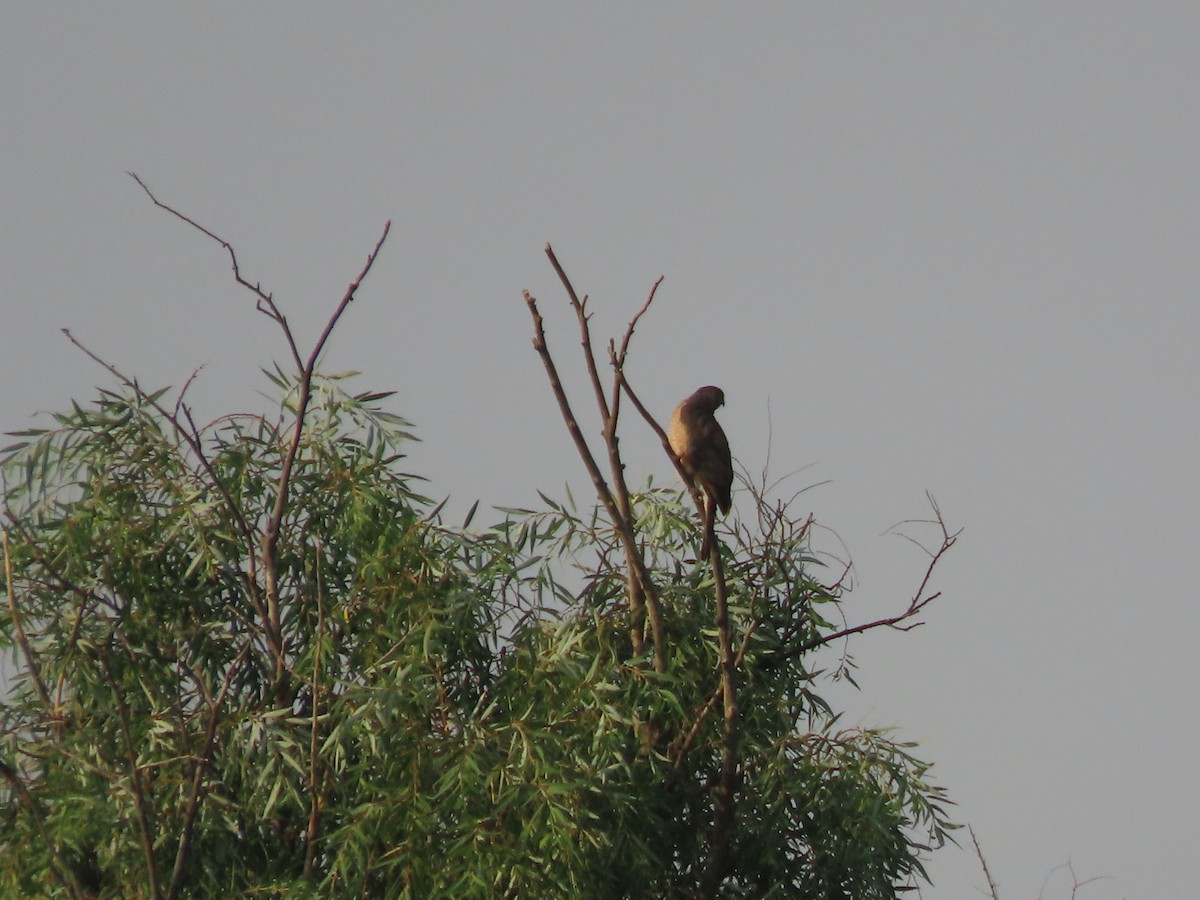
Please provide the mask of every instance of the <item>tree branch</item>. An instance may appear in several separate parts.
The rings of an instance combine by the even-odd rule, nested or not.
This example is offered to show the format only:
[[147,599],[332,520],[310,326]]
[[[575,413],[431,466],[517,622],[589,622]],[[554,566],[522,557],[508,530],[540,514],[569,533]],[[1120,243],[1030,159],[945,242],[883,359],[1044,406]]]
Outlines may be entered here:
[[558,260],[550,244],[546,242],[544,250],[567,292],[571,304],[577,316],[581,331],[581,346],[583,350],[585,362],[602,420],[608,422],[610,415],[599,376],[591,341],[589,323],[590,315],[586,313],[587,296],[579,300],[571,282]]
[[961,531],[949,532],[939,508],[931,495],[927,495],[935,514],[934,522],[941,528],[942,539],[938,550],[929,553],[931,558],[923,577],[907,608],[899,614],[839,630],[825,635],[818,636],[791,648],[780,656],[784,659],[788,659],[835,641],[876,628],[887,627],[902,631],[908,631],[920,626],[922,622],[913,620],[929,604],[941,596],[941,591],[925,595],[925,591],[940,560],[954,545]]
[[972,826],[968,825],[968,830],[977,855],[989,886],[989,894],[992,900],[999,900],[999,897],[997,885],[989,869],[985,858]]
[[168,896],[172,900],[179,897],[184,886],[183,876],[190,851],[195,822],[204,794],[203,787],[205,775],[211,763],[219,715],[234,676],[246,658],[252,645],[252,637],[244,641],[239,654],[228,667],[220,690],[215,700],[210,695],[202,677],[197,682],[206,695],[205,699],[209,705],[209,714],[205,730],[204,745],[192,775],[192,782],[181,828]]
[[714,819],[705,874],[700,886],[700,897],[716,898],[730,867],[730,847],[736,823],[736,794],[739,759],[738,745],[739,723],[736,688],[737,662],[733,648],[728,609],[727,591],[720,546],[712,536],[712,516],[707,519],[709,558],[714,570],[714,593],[720,667],[720,689],[723,708],[720,774],[714,801]]
[[333,329],[372,267],[389,233],[391,224],[389,220],[358,276],[349,285],[315,345],[306,363],[301,365],[299,392],[292,439],[287,449],[281,468],[274,506],[268,519],[263,539],[262,558],[264,571],[267,581],[267,601],[268,625],[272,638],[280,650],[276,660],[275,680],[277,688],[281,688],[285,677],[279,604],[279,589],[277,567],[277,550],[281,527],[289,491],[292,472],[303,434],[307,410],[311,397],[311,384],[317,361]]
[[316,559],[317,628],[311,684],[312,706],[310,737],[309,787],[310,791],[310,811],[306,835],[304,874],[311,874],[316,858],[316,846],[321,804],[321,787],[318,775],[319,759],[320,670],[322,646],[325,632],[324,597],[321,573],[322,548],[318,540]]
[[659,438],[665,453],[672,462],[681,480],[688,488],[694,503],[703,517],[704,513],[704,501],[703,496],[671,446],[666,432],[640,400],[630,385],[621,367],[617,367],[617,374],[622,388],[643,418]]
[[[587,296],[581,301],[548,242],[545,251],[566,290],[580,326],[582,346],[586,365],[602,424],[602,436],[608,457],[613,486],[611,504],[617,513],[613,523],[623,535],[623,544],[629,557],[627,576],[631,611],[636,614],[643,610],[648,613],[655,650],[656,670],[665,671],[666,662],[661,609],[656,592],[642,573],[646,571],[644,561],[636,547],[636,536],[633,529],[630,495],[624,474],[624,464],[620,456],[617,430],[619,414],[619,383],[614,379],[611,405],[606,399],[596,363],[589,327],[590,316],[586,311]],[[626,333],[626,346],[637,321],[650,305],[656,291],[652,290],[649,298],[630,323]],[[635,628],[641,630],[640,615],[635,615]],[[635,649],[641,638],[635,638]]]
[[631,636],[634,652],[639,655],[643,649],[642,619],[648,616],[655,653],[655,668],[664,672],[666,665],[664,627],[659,603],[643,558],[638,551],[631,523],[616,501],[580,429],[547,344],[543,320],[537,307],[537,301],[527,290],[523,294],[531,315],[534,328],[533,346],[543,361],[552,390],[567,428],[596,489],[598,497],[606,509],[621,539],[626,556],[641,591],[632,590],[630,598],[632,623]]
[[22,626],[21,615],[15,593],[9,545],[8,530],[1,531],[3,546],[4,566],[7,588],[7,596],[14,635],[26,660],[26,665],[38,696],[44,705],[48,715],[58,718],[58,710],[52,701],[48,690],[42,677],[39,665]]
[[297,369],[303,368],[297,345],[286,318],[274,303],[272,295],[262,290],[260,283],[252,283],[242,275],[234,248],[229,242],[171,206],[160,201],[136,173],[128,172],[154,204],[197,230],[219,244],[229,255],[236,282],[256,295],[256,308],[279,325],[284,334]]
[[[229,254],[236,283],[255,293],[257,308],[281,327],[300,380],[294,429],[282,463],[275,500],[267,521],[261,544],[261,559],[266,581],[266,604],[264,626],[273,661],[276,690],[282,692],[285,679],[285,659],[279,605],[279,584],[277,568],[277,548],[294,465],[301,441],[311,394],[311,384],[317,361],[337,323],[371,269],[390,231],[391,221],[387,222],[380,237],[357,277],[350,283],[305,362],[301,357],[297,343],[285,316],[280,312],[271,294],[264,291],[259,283],[252,283],[242,275],[235,250],[228,241],[171,206],[160,201],[138,175],[128,172],[153,203],[216,242]],[[120,378],[115,369],[85,350]],[[196,451],[196,444],[189,443],[206,464],[202,451]],[[185,434],[178,421],[167,416]]]

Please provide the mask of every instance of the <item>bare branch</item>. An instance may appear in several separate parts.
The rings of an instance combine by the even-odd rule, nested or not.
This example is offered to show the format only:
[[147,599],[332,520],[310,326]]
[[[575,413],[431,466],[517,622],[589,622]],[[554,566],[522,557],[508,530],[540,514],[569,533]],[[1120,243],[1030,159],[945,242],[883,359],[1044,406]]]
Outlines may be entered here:
[[887,627],[902,631],[909,631],[923,623],[914,620],[926,606],[941,596],[941,592],[925,593],[935,569],[942,558],[954,545],[962,530],[950,533],[934,500],[930,495],[930,501],[935,513],[935,521],[942,533],[942,540],[936,551],[930,551],[930,560],[922,579],[907,608],[899,614],[843,629],[829,634],[816,637],[792,648],[783,657],[790,658],[829,643],[876,628]]
[[[649,581],[644,562],[638,549],[633,527],[630,494],[619,449],[618,424],[620,405],[620,379],[614,376],[611,401],[606,400],[597,365],[590,332],[590,314],[586,311],[587,295],[581,300],[548,242],[545,251],[567,293],[580,327],[582,351],[602,424],[602,435],[610,466],[612,489],[602,488],[610,495],[608,500],[600,499],[614,512],[613,523],[622,535],[624,545],[629,561],[627,572],[630,609],[634,616],[634,631],[641,632],[641,611],[648,612],[655,649],[655,665],[658,670],[665,670],[666,662],[661,611],[657,596]],[[623,348],[627,346],[637,322],[650,306],[661,277],[653,288],[647,301],[635,315],[627,328]],[[635,651],[641,644],[640,632],[634,639]],[[608,347],[613,356],[613,344],[611,340]]]
[[1081,881],[1075,871],[1071,861],[1069,857],[1067,862],[1056,867],[1045,877],[1038,896],[1038,900],[1044,900],[1046,886],[1055,873],[1065,869],[1069,874],[1072,880],[1070,900],[1076,900],[1080,888],[1098,881],[1108,880],[1111,876],[1095,876]]
[[155,205],[173,215],[219,244],[229,255],[236,282],[257,295],[256,307],[279,325],[284,334],[297,369],[301,370],[303,366],[296,343],[287,321],[274,302],[272,295],[264,291],[259,283],[252,283],[242,275],[234,248],[229,242],[171,206],[160,201],[136,173],[128,172]]
[[391,223],[390,219],[385,222],[382,233],[357,277],[349,284],[338,306],[326,325],[324,330],[314,347],[306,365],[305,370],[311,373],[315,368],[317,360],[341,315],[349,304],[355,297],[357,291],[373,266],[390,231]]
[[317,361],[333,329],[372,267],[390,230],[391,220],[385,224],[382,234],[357,277],[350,283],[307,360],[302,366],[293,433],[281,467],[274,506],[268,519],[263,539],[262,560],[267,583],[267,625],[271,641],[278,650],[275,661],[275,679],[277,685],[282,685],[284,677],[284,665],[279,605],[279,589],[276,560],[281,527],[288,497],[292,472],[303,434],[308,406],[311,399],[311,384]]
[[568,294],[572,307],[576,314],[581,330],[581,346],[584,352],[585,362],[602,420],[607,424],[610,418],[610,412],[606,402],[591,342],[589,322],[590,316],[586,311],[587,296],[579,300],[571,282],[557,258],[550,244],[547,242],[544,248],[545,252]]
[[671,446],[666,432],[642,403],[630,385],[622,369],[618,369],[618,376],[623,390],[647,423],[657,435],[668,457],[672,462],[683,483],[689,487],[693,501],[700,512],[704,514],[704,502],[703,497]]
[[546,341],[543,320],[537,307],[537,300],[527,290],[523,294],[533,320],[534,332],[533,346],[541,358],[565,423],[598,494],[621,538],[626,555],[640,591],[632,589],[630,598],[632,623],[631,634],[635,653],[642,653],[641,617],[648,614],[655,650],[655,665],[658,670],[665,669],[665,649],[661,608],[644,562],[638,550],[629,517],[623,514],[596,461],[574,415]]
[[978,858],[988,882],[991,900],[999,900],[998,888],[989,869],[985,858],[972,826],[968,825],[968,830]]
[[620,351],[614,355],[614,364],[618,371],[622,370],[626,357],[629,345],[637,324],[643,315],[647,312],[655,297],[657,291],[666,276],[660,276],[653,284],[646,301],[630,321],[622,341]]
[[629,491],[624,478],[624,467],[620,460],[618,452],[617,423],[619,419],[623,377],[622,368],[636,324],[649,308],[664,277],[660,276],[653,285],[646,301],[630,321],[626,330],[619,354],[615,349],[615,342],[610,339],[608,347],[610,359],[614,370],[614,375],[609,404],[610,414],[606,422],[605,437],[609,447],[614,478],[616,482],[623,512],[628,517],[630,513]]

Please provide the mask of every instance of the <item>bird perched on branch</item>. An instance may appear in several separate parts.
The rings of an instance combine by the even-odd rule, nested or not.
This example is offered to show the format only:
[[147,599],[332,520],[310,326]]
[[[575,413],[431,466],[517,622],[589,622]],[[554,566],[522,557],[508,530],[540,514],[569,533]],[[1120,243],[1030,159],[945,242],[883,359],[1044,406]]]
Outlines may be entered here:
[[701,552],[702,557],[708,556],[717,507],[723,515],[728,513],[731,506],[731,490],[733,479],[733,470],[730,448],[726,435],[714,416],[714,411],[724,403],[724,392],[716,386],[705,386],[696,391],[677,406],[672,415],[668,433],[669,442],[688,476],[706,497],[705,540]]

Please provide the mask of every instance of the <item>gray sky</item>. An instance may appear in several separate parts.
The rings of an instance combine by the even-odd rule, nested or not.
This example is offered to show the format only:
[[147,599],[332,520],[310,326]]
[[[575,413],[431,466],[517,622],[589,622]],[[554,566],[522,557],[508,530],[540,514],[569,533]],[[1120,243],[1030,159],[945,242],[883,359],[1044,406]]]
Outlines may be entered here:
[[[900,609],[926,563],[909,543],[881,534],[898,520],[925,515],[927,488],[964,536],[937,576],[941,598],[921,630],[856,639],[862,694],[849,699],[852,721],[896,725],[929,758],[981,839],[1004,900],[1034,899],[1051,870],[1070,859],[1080,876],[1111,876],[1082,890],[1080,900],[1189,897],[1195,891],[1196,640],[1200,422],[1197,412],[1200,255],[1200,5],[1036,2],[723,6],[675,3],[627,14],[576,4],[121,5],[8,4],[0,19],[0,257],[4,274],[0,429],[26,427],[32,413],[90,397],[104,374],[59,335],[63,326],[150,385],[178,383],[207,363],[194,395],[203,413],[261,406],[259,365],[284,355],[278,336],[231,281],[222,251],[151,205],[124,172],[135,169],[161,197],[234,242],[247,275],[270,289],[309,343],[390,218],[396,223],[380,260],[332,343],[326,367],[363,370],[362,388],[398,390],[395,408],[420,428],[410,467],[456,504],[524,505],[570,481],[578,497],[589,490],[531,347],[523,287],[539,297],[561,368],[575,370],[576,333],[541,247],[546,239],[596,307],[595,333],[619,332],[659,274],[667,277],[636,337],[629,370],[643,399],[662,415],[699,384],[719,383],[728,397],[721,418],[743,465],[760,470],[771,438],[772,469],[793,489],[830,479],[801,499],[852,548],[858,579],[845,610],[853,623]],[[974,897],[985,881],[971,853],[950,848],[932,859],[935,900]],[[654,442],[631,417],[623,443],[634,477],[674,478]],[[1046,887],[1046,900],[1070,895],[1062,872]]]

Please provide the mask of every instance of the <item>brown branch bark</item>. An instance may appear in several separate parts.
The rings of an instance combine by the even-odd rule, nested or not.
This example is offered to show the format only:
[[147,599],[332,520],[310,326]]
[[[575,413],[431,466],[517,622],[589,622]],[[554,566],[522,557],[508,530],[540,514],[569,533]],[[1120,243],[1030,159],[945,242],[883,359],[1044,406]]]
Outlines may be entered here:
[[983,853],[972,826],[968,825],[968,830],[978,858],[988,883],[990,897],[994,900],[999,900],[998,889],[990,871]]
[[623,392],[627,395],[635,407],[658,437],[666,454],[671,461],[680,477],[681,481],[687,486],[694,502],[703,517],[704,511],[704,501],[702,493],[695,484],[671,446],[666,432],[643,404],[628,382],[622,368],[618,368],[617,373]]
[[730,847],[736,824],[736,796],[739,761],[739,723],[736,686],[737,667],[729,618],[727,591],[720,546],[712,535],[712,517],[706,523],[710,562],[714,570],[715,615],[720,659],[720,688],[723,708],[720,774],[714,798],[714,819],[705,874],[700,886],[700,897],[716,898],[730,867]]
[[[606,400],[596,361],[590,333],[590,315],[586,310],[587,296],[580,300],[569,277],[555,255],[551,245],[546,243],[545,251],[567,293],[580,327],[582,347],[586,365],[602,424],[602,438],[607,452],[613,487],[611,504],[618,511],[614,523],[621,533],[628,560],[627,573],[630,608],[635,620],[635,629],[641,631],[641,624],[636,621],[643,610],[648,614],[655,650],[655,666],[658,671],[665,670],[666,663],[661,610],[654,587],[641,575],[645,570],[644,561],[636,546],[636,536],[633,529],[630,495],[619,450],[618,422],[620,405],[619,379],[614,377],[611,402]],[[661,278],[655,284],[646,302],[633,318],[628,326],[623,344],[626,349],[637,322],[650,306]],[[642,639],[639,635],[635,640],[635,650]]]
[[183,877],[189,855],[195,820],[204,796],[203,786],[205,775],[211,763],[219,716],[234,676],[246,658],[252,645],[252,640],[247,638],[235,660],[228,667],[219,692],[215,700],[207,692],[203,678],[198,679],[198,683],[206,694],[205,698],[209,705],[209,716],[206,724],[203,748],[192,775],[192,782],[183,818],[168,894],[169,900],[176,900],[180,895],[184,886]]
[[220,245],[229,255],[236,283],[254,293],[258,310],[277,323],[283,331],[297,369],[302,369],[303,365],[297,345],[286,318],[274,303],[272,295],[264,291],[259,283],[252,283],[242,275],[235,251],[229,242],[171,206],[160,201],[136,173],[128,172],[154,204],[202,233]]
[[714,595],[720,674],[718,686],[673,754],[676,767],[680,765],[698,734],[704,720],[720,700],[722,711],[721,767],[714,799],[714,818],[705,873],[698,892],[701,898],[714,898],[720,895],[721,886],[730,868],[730,847],[736,824],[736,798],[739,761],[739,718],[737,698],[737,671],[755,625],[749,626],[740,651],[734,651],[731,623],[729,619],[727,586],[720,546],[715,537],[715,504],[707,501],[694,483],[671,446],[667,434],[641,402],[625,377],[623,368],[629,340],[640,312],[631,323],[619,353],[611,344],[610,353],[618,384],[656,434],[684,483],[688,486],[704,524],[704,542],[714,573]]
[[589,322],[590,316],[586,311],[587,297],[579,299],[571,282],[557,258],[550,244],[546,243],[544,250],[566,291],[573,309],[576,313],[581,331],[581,344],[587,369],[602,419],[607,421],[610,415],[599,376],[591,340]]
[[269,632],[278,651],[275,661],[275,686],[282,700],[286,700],[284,686],[286,678],[279,604],[280,600],[277,565],[277,548],[289,491],[292,472],[302,438],[308,405],[311,399],[311,384],[317,361],[340,317],[353,299],[362,282],[370,271],[390,230],[390,219],[359,274],[349,285],[306,361],[300,366],[300,381],[293,433],[282,464],[274,504],[267,522],[262,544],[262,563],[267,585],[267,608]]
[[[337,323],[371,269],[390,231],[391,221],[387,222],[380,237],[357,277],[350,284],[306,360],[302,359],[296,340],[287,320],[273,300],[273,295],[263,290],[259,282],[252,283],[242,275],[236,253],[230,242],[159,199],[135,173],[128,172],[153,203],[216,242],[228,253],[236,282],[256,295],[256,307],[281,328],[300,379],[294,427],[281,467],[274,503],[267,520],[261,542],[261,562],[266,583],[265,610],[259,610],[273,664],[275,690],[281,703],[287,702],[285,653],[280,616],[280,588],[277,567],[277,549],[293,471],[303,433],[308,405],[311,399],[311,384],[317,361]],[[202,462],[206,462],[198,441],[192,446]],[[113,367],[92,356],[120,377]],[[252,546],[250,553],[251,561],[256,556]],[[182,434],[187,432],[174,420]]]
[[[610,398],[606,407],[598,374],[593,374],[593,381],[604,418],[604,438],[610,454],[610,463],[617,488],[617,500],[627,520],[632,521],[629,491],[624,475],[624,465],[619,456],[619,438],[617,434],[617,427],[620,411],[621,386],[623,381],[622,368],[637,323],[649,308],[663,279],[661,275],[653,285],[646,301],[629,322],[622,343],[620,352],[616,353],[614,341],[609,340],[609,354],[613,369],[613,380]],[[593,373],[595,368],[594,357],[589,350]],[[562,278],[566,278],[565,274],[560,273]],[[547,252],[553,254],[548,246]]]
[[306,834],[304,873],[310,875],[315,865],[317,837],[321,807],[321,787],[319,775],[319,752],[320,675],[321,655],[325,625],[323,588],[321,574],[322,549],[318,543],[316,560],[317,628],[311,684],[312,706],[310,737],[310,766],[309,771],[310,811]]
[[524,296],[533,321],[534,333],[533,345],[543,362],[554,395],[567,428],[594,485],[599,499],[606,509],[619,535],[630,567],[639,590],[631,591],[631,636],[634,652],[640,654],[645,643],[642,634],[643,620],[648,619],[654,648],[655,667],[659,672],[666,669],[666,652],[661,607],[641,554],[638,550],[631,520],[618,505],[580,428],[564,389],[546,339],[543,320],[538,309],[536,299],[526,290]]

